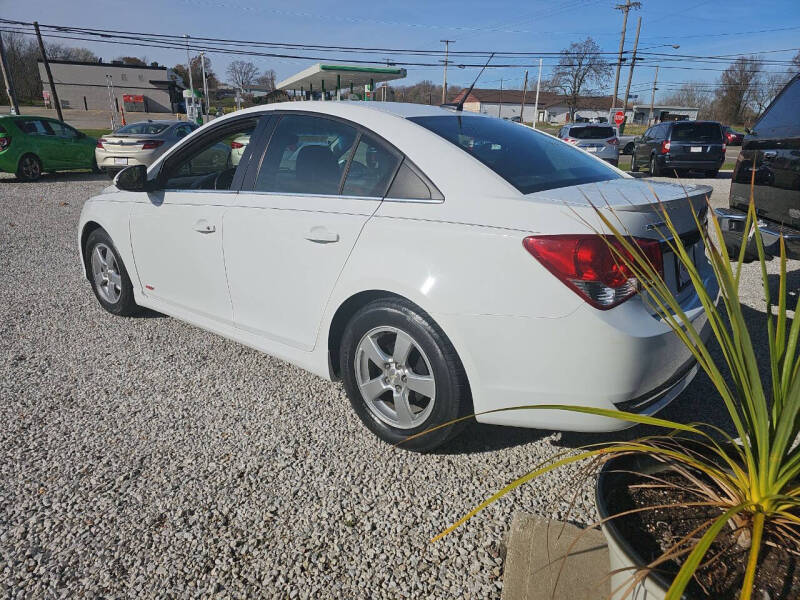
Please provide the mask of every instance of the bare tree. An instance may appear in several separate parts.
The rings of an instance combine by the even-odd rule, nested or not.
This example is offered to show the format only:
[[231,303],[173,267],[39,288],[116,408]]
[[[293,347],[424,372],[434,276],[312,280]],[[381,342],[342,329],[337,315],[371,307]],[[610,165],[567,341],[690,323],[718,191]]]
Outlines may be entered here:
[[147,66],[147,57],[122,56],[121,56],[114,59],[127,65],[136,66]]
[[568,48],[561,51],[559,61],[554,69],[549,83],[551,88],[559,91],[566,97],[570,112],[570,120],[574,120],[574,116],[581,96],[590,95],[599,92],[593,86],[602,85],[611,73],[611,66],[602,56],[600,47],[591,37],[587,37],[584,41],[572,43]]
[[99,58],[96,54],[87,48],[67,46],[59,43],[45,43],[48,59],[55,60],[64,60],[86,62],[98,62]]
[[255,83],[259,86],[271,91],[275,89],[275,84],[276,74],[273,69],[266,70],[255,79]]
[[751,95],[751,99],[756,115],[760,115],[783,88],[791,77],[792,73],[778,72],[761,72],[753,88]]
[[751,120],[754,116],[751,107],[762,69],[762,62],[756,55],[746,57],[739,57],[722,73],[715,96],[713,109],[718,119],[730,123],[743,123]]
[[[203,86],[202,79],[202,64],[201,57],[198,53],[191,58],[191,65],[192,81],[196,88],[201,90]],[[212,61],[206,54],[205,59],[205,71],[209,90],[216,90],[219,86],[219,80],[211,66]],[[171,70],[182,79],[185,87],[188,87],[190,81],[187,69],[185,64],[177,64]]]
[[258,69],[252,62],[237,60],[230,63],[226,71],[229,82],[237,88],[242,89],[251,87],[258,73]]
[[662,102],[667,105],[698,108],[698,118],[708,118],[710,114],[712,95],[704,84],[697,82],[688,82],[683,84],[676,90],[662,99]]

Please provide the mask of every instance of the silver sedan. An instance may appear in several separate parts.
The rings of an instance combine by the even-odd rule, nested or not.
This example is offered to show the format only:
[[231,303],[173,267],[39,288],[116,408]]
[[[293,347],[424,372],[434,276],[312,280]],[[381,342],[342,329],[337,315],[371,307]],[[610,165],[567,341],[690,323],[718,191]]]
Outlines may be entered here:
[[559,135],[561,139],[595,155],[600,158],[616,166],[619,158],[619,140],[616,128],[606,124],[582,124],[569,124],[561,128]]
[[99,168],[111,174],[132,165],[151,165],[157,158],[181,139],[196,129],[197,125],[191,122],[172,120],[149,120],[124,126],[113,133],[102,137],[97,142],[95,153],[97,164]]

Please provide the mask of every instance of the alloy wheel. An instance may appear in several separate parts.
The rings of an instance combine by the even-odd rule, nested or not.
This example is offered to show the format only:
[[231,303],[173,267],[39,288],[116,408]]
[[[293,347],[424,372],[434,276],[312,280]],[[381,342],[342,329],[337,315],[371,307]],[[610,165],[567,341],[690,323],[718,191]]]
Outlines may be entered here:
[[115,304],[120,298],[122,291],[122,280],[114,253],[105,243],[97,243],[92,252],[91,261],[93,278],[98,292],[102,299],[111,304]]
[[357,383],[362,397],[369,410],[376,418],[393,427],[401,429],[411,429],[424,423],[430,415],[435,401],[436,387],[431,364],[421,347],[408,333],[392,326],[381,326],[368,331],[362,338],[356,349],[354,365]]
[[31,156],[25,156],[22,161],[21,168],[23,176],[27,179],[33,180],[38,179],[41,173],[40,166],[38,160]]

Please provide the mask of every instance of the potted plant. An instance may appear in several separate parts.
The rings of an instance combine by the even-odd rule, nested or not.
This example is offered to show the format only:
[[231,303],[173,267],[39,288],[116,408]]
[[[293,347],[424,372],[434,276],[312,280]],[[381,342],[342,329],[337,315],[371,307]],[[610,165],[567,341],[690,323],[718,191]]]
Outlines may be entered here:
[[[800,598],[800,443],[800,318],[788,319],[786,256],[782,238],[777,295],[769,281],[763,244],[756,223],[755,206],[751,196],[747,224],[761,269],[767,312],[768,348],[754,347],[739,297],[739,284],[748,244],[743,244],[737,256],[729,259],[714,211],[708,208],[708,228],[692,210],[720,288],[719,298],[710,296],[665,207],[658,205],[664,224],[663,240],[686,269],[704,309],[723,360],[717,361],[670,291],[662,276],[634,241],[616,227],[611,211],[596,209],[604,229],[617,244],[608,243],[618,261],[642,282],[644,297],[690,349],[701,369],[707,374],[730,416],[735,436],[710,423],[682,423],[625,412],[556,405],[516,407],[534,410],[558,409],[606,416],[652,426],[663,433],[628,441],[602,443],[557,455],[503,488],[434,539],[448,534],[490,503],[519,486],[547,472],[577,461],[594,460],[601,469],[597,491],[598,509],[611,554],[612,587],[614,596],[649,600],[691,598],[778,600]],[[767,375],[759,371],[759,357],[767,358]]]

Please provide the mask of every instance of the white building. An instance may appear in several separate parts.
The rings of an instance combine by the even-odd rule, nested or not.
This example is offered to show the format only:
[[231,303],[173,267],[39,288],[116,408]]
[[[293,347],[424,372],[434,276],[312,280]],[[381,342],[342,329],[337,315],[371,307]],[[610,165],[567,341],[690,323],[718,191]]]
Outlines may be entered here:
[[[522,90],[473,89],[463,106],[465,110],[509,119],[520,116],[523,94]],[[549,92],[540,92],[536,121],[557,125],[567,123],[571,112],[565,96]],[[576,121],[589,121],[608,120],[611,107],[611,96],[586,96],[579,98],[575,116]],[[697,119],[698,108],[655,105],[653,111],[654,121],[670,120]],[[625,111],[629,123],[647,123],[651,106],[647,105],[633,105]],[[525,95],[524,121],[531,123],[534,119],[534,105],[537,92],[528,90]],[[614,106],[621,107],[623,103],[618,98]],[[460,101],[464,91],[454,101]]]

